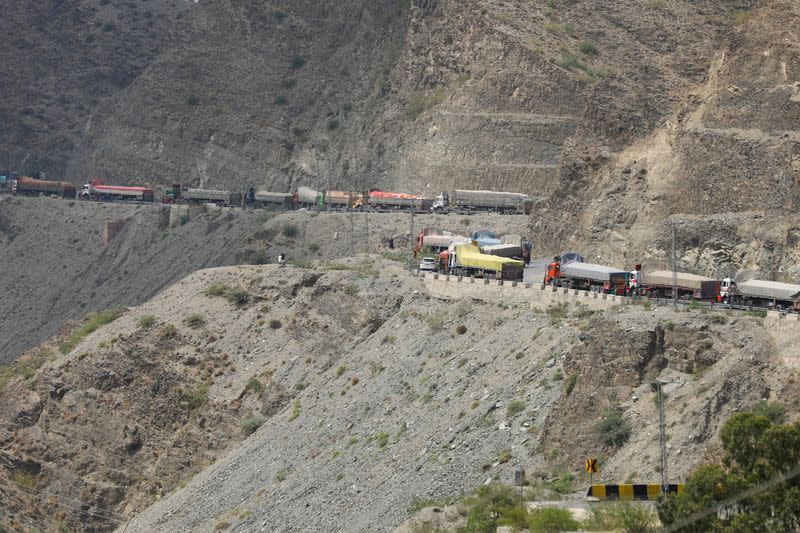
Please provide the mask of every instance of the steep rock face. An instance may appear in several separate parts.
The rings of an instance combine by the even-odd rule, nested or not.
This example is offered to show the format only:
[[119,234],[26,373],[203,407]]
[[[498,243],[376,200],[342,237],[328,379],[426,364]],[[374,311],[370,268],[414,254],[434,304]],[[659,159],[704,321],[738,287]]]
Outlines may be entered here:
[[[800,174],[797,114],[800,110],[798,90],[798,38],[784,29],[800,20],[800,10],[794,2],[772,1],[755,3],[749,11],[740,12],[724,43],[710,59],[706,77],[693,87],[688,86],[676,102],[673,113],[664,117],[663,123],[610,158],[607,164],[587,173],[584,166],[574,174],[582,186],[563,198],[553,197],[544,207],[539,220],[532,220],[532,234],[548,236],[541,243],[551,247],[564,240],[600,259],[632,265],[643,258],[668,259],[673,226],[676,230],[678,266],[706,275],[732,275],[740,269],[756,270],[763,277],[795,282],[797,275],[796,219],[797,183]],[[578,219],[578,225],[566,223]],[[552,220],[563,221],[554,226]]]

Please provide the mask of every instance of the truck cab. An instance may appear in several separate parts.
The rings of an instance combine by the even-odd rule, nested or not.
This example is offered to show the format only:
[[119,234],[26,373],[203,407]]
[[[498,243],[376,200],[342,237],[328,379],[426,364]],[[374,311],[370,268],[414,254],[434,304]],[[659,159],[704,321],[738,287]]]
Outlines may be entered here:
[[720,284],[720,290],[718,300],[722,302],[728,303],[731,299],[736,297],[738,294],[738,290],[736,282],[730,278],[724,278]]
[[449,205],[449,197],[447,193],[442,193],[434,198],[433,203],[431,207],[431,211],[438,213],[447,213]]

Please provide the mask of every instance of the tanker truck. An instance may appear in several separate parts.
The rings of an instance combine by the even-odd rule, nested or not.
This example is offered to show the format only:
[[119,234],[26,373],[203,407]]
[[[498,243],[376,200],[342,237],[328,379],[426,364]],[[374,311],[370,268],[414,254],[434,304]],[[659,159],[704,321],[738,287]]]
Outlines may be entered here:
[[56,181],[36,179],[28,176],[21,176],[17,178],[15,194],[27,196],[58,196],[64,198],[75,198],[76,194],[76,190],[73,184],[65,181]]
[[84,185],[81,194],[81,198],[102,201],[112,201],[116,200],[127,201],[154,202],[154,190],[145,187],[125,186],[116,186],[104,184],[102,180],[96,179]]

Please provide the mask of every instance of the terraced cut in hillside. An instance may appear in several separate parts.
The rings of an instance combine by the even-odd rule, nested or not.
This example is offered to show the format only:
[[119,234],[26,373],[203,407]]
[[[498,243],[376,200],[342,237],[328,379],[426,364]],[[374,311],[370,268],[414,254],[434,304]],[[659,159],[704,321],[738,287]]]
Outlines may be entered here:
[[[485,299],[439,300],[397,263],[363,257],[319,264],[311,269],[269,266],[230,267],[199,271],[84,338],[67,356],[51,355],[37,372],[21,373],[8,383],[2,395],[0,493],[9,504],[1,520],[15,527],[67,524],[109,529],[135,516],[128,531],[224,529],[247,531],[277,523],[286,530],[388,531],[408,518],[407,510],[416,500],[453,497],[491,478],[509,482],[516,467],[526,467],[533,482],[546,484],[553,476],[573,476],[579,490],[581,458],[587,453],[604,454],[603,479],[656,480],[657,434],[649,382],[658,377],[669,381],[670,474],[679,479],[714,448],[720,423],[731,413],[767,396],[796,412],[797,332],[780,323],[752,317],[629,307],[594,313],[584,308],[532,308]],[[609,408],[619,408],[632,431],[630,440],[620,446],[605,444],[591,429]]]

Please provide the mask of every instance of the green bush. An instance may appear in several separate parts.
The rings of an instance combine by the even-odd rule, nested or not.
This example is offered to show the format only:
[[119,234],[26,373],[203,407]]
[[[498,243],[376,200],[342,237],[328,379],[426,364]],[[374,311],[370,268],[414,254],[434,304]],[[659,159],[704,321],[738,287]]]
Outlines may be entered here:
[[305,64],[305,60],[302,55],[298,54],[297,54],[292,57],[291,64],[292,68],[297,69],[301,67]]
[[381,449],[385,448],[388,443],[389,435],[388,433],[384,432],[378,432],[380,433],[376,434],[375,439]]
[[290,238],[296,238],[299,233],[297,226],[293,224],[285,224],[282,229],[282,233],[285,237]]
[[250,391],[254,393],[259,394],[264,391],[264,386],[258,378],[254,376],[249,379],[245,387],[245,390]]
[[193,313],[185,317],[184,321],[189,328],[195,329],[201,327],[205,324],[205,319],[201,314],[197,313]]
[[609,408],[605,412],[602,418],[595,424],[594,428],[596,436],[606,445],[618,447],[623,445],[630,437],[632,431],[630,425],[624,418],[621,410],[613,408]]
[[527,528],[530,533],[555,533],[563,531],[575,531],[579,529],[580,525],[572,516],[569,510],[560,508],[550,507],[535,510],[531,512],[527,522]]
[[578,50],[582,53],[588,55],[596,55],[598,51],[596,45],[589,41],[583,40],[578,45]]
[[467,511],[465,533],[475,533],[494,532],[499,525],[506,525],[518,529],[522,529],[528,526],[528,513],[520,514],[519,495],[510,487],[498,484],[480,486],[464,503]]
[[715,314],[711,316],[711,321],[716,324],[720,324],[722,325],[727,324],[728,320],[728,317],[724,315],[720,314]]
[[519,399],[514,399],[508,403],[506,410],[507,416],[511,417],[516,415],[522,412],[526,409],[526,404],[523,400]]
[[570,395],[574,389],[578,378],[577,372],[571,371],[568,375],[564,388],[564,392],[566,396]]
[[649,506],[633,503],[594,504],[590,508],[590,514],[583,527],[592,531],[621,531],[625,533],[655,533],[658,529],[657,515]]
[[198,408],[206,403],[208,398],[208,385],[204,383],[200,383],[195,385],[192,389],[183,392],[180,402],[181,406],[186,409],[191,410]]
[[426,110],[444,101],[445,95],[443,88],[438,88],[430,93],[419,93],[412,97],[407,105],[406,114],[411,120],[415,119]]
[[143,329],[147,329],[151,327],[155,322],[155,317],[152,315],[144,315],[138,318],[137,323],[138,327]]
[[557,477],[557,479],[549,484],[549,488],[555,492],[562,494],[567,494],[571,492],[573,484],[575,477],[573,473],[568,471],[562,471]]
[[674,330],[675,326],[675,324],[672,320],[668,320],[666,321],[665,321],[663,326],[666,331],[670,331]]
[[241,428],[243,432],[247,435],[254,433],[266,420],[266,418],[260,414],[256,414],[246,418],[241,422]]
[[121,314],[120,309],[111,309],[105,311],[97,312],[88,314],[84,319],[83,323],[78,330],[74,331],[65,342],[61,345],[59,349],[63,354],[67,354],[76,346],[88,335],[96,330],[100,327],[116,320]]
[[777,403],[764,400],[761,400],[754,404],[750,410],[757,415],[763,416],[770,420],[771,423],[776,424],[780,424],[784,422],[785,418],[785,408],[781,405]]
[[249,293],[245,289],[239,288],[235,288],[229,290],[226,295],[227,300],[237,307],[241,307],[247,304],[249,300]]
[[185,99],[186,104],[191,106],[195,106],[199,104],[199,100],[197,96],[193,95],[188,95]]
[[211,297],[224,296],[230,289],[227,285],[220,283],[214,283],[208,287],[204,290],[204,294]]
[[302,409],[301,405],[300,400],[296,400],[293,404],[292,410],[288,418],[289,421],[292,421],[299,417],[301,413]]
[[350,295],[348,296],[353,296],[357,295],[359,291],[359,287],[356,285],[352,283],[345,285],[344,290],[345,294]]
[[331,130],[337,130],[340,124],[339,120],[335,118],[332,118],[328,120],[328,129]]

